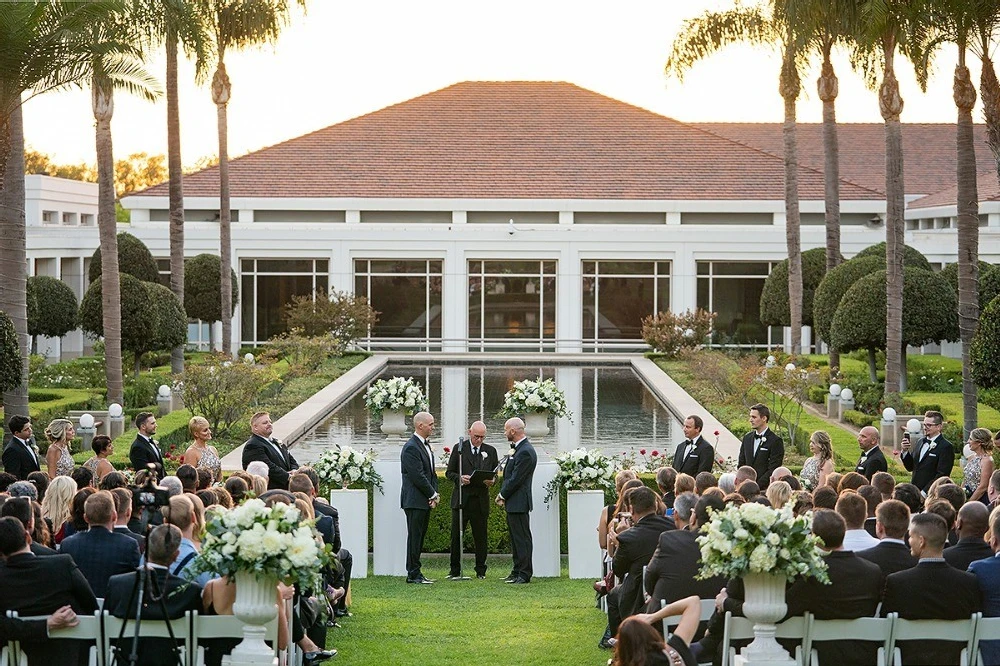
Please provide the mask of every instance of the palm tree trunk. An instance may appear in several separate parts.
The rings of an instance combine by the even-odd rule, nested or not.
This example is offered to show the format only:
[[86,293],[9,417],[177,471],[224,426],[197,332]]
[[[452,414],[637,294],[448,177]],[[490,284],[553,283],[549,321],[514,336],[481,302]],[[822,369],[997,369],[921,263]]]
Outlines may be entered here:
[[92,83],[92,105],[96,123],[96,149],[98,173],[98,222],[102,268],[101,278],[102,300],[102,320],[105,348],[105,360],[108,403],[123,404],[123,377],[122,372],[120,283],[116,228],[113,149],[111,129],[111,121],[113,114],[113,88],[109,85],[103,85],[96,77]]
[[802,315],[803,288],[802,281],[800,228],[800,216],[798,194],[798,176],[796,126],[796,101],[800,91],[800,81],[796,70],[791,35],[786,41],[779,88],[784,101],[784,121],[783,130],[785,181],[786,241],[789,261],[788,272],[789,305],[791,334],[791,351],[793,355],[801,353]]
[[[168,168],[169,182],[168,193],[170,252],[170,288],[178,298],[182,306],[184,302],[184,221],[183,178],[180,139],[179,106],[177,61],[178,57],[178,36],[176,30],[168,25],[166,39],[166,82],[167,116]],[[175,374],[183,372],[184,366],[184,344],[171,349],[171,372]]]
[[996,164],[998,180],[1000,182],[1000,84],[992,61],[987,52],[981,56],[982,67],[981,72],[981,85],[980,90],[987,131],[987,138],[986,142],[993,154]]
[[[825,191],[826,265],[828,272],[840,264],[841,256],[840,246],[839,159],[839,148],[835,101],[839,91],[839,84],[830,59],[832,40],[824,44],[822,69],[817,85],[819,96],[823,103],[823,134],[825,165],[824,171]],[[840,361],[839,351],[831,346],[829,350],[829,366],[831,370],[839,369]]]
[[963,388],[963,416],[965,436],[978,425],[977,387],[972,376],[970,355],[971,345],[979,320],[978,287],[979,232],[977,179],[972,112],[976,99],[976,92],[965,64],[965,44],[959,44],[959,61],[955,69],[953,97],[958,108],[957,134],[958,291],[959,303],[958,309],[960,336],[962,344]]
[[885,123],[885,155],[887,210],[886,215],[886,262],[887,268],[886,291],[887,300],[886,325],[886,350],[885,395],[899,394],[901,390],[901,374],[905,372],[903,365],[903,319],[902,315],[903,287],[904,212],[903,161],[900,115],[903,105],[894,71],[895,39],[887,39],[884,50],[884,74],[879,93],[880,111]]
[[231,87],[221,55],[212,83],[212,97],[217,106],[218,139],[219,147],[220,209],[219,213],[220,229],[220,277],[221,299],[220,313],[222,324],[222,352],[227,356],[232,356],[232,318],[231,249],[231,217],[228,164],[228,140],[227,105],[231,92]]
[[29,338],[27,329],[26,286],[27,273],[24,171],[24,148],[22,109],[18,104],[12,111],[4,124],[0,125],[0,159],[3,163],[0,181],[2,188],[0,195],[0,279],[0,307],[12,320],[18,340],[22,361],[21,381],[19,386],[3,393],[4,412],[8,417],[17,414],[28,415],[28,350]]

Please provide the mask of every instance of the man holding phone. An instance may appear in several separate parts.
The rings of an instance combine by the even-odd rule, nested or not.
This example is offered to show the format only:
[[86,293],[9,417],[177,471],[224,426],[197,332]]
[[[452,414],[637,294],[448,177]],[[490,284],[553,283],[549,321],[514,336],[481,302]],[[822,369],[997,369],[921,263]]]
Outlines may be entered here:
[[923,436],[915,443],[911,441],[909,433],[904,433],[901,445],[901,460],[906,470],[912,472],[911,483],[919,488],[925,496],[931,484],[937,478],[949,476],[954,464],[954,446],[942,436],[943,424],[943,416],[940,412],[931,410],[926,412],[923,419]]

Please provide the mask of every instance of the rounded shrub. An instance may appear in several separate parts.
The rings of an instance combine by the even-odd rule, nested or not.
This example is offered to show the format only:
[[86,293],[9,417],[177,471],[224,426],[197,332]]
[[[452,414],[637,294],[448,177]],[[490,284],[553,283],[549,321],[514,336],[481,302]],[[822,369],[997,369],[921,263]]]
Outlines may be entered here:
[[[1000,289],[1000,280],[988,280],[988,276],[993,272],[994,266],[984,261],[979,261],[979,292],[978,296],[980,311],[999,293],[995,290]],[[958,262],[946,265],[938,274],[947,280],[955,292],[957,297],[959,288],[958,279]]]
[[984,273],[980,273],[980,280],[979,287],[981,310],[983,309],[998,296],[1000,296],[1000,266],[991,265],[991,269]]
[[[904,245],[903,258],[904,265],[929,271],[933,270],[931,265],[924,255],[914,248]],[[886,243],[882,242],[864,249],[855,256],[855,258],[873,256],[880,257],[884,264],[886,255]]]
[[885,269],[885,260],[877,257],[869,257],[855,258],[837,266],[826,274],[815,291],[813,302],[813,325],[820,338],[827,341],[831,341],[831,324],[835,313],[844,295],[852,285],[862,278],[877,271]]
[[992,388],[1000,386],[1000,295],[987,304],[980,316],[979,325],[972,342],[970,350],[972,375],[977,385],[984,388]]
[[60,337],[76,328],[78,308],[76,297],[71,287],[60,280],[49,276],[32,276],[27,279],[28,303],[28,333],[32,336],[41,335],[53,337]]
[[[152,282],[159,282],[159,271],[156,261],[147,247],[137,237],[121,231],[117,236],[119,272],[133,276],[143,281]],[[93,254],[88,274],[88,278],[91,283],[100,278],[102,271],[101,251],[100,246]]]
[[11,319],[5,312],[0,311],[0,392],[5,392],[16,388],[21,384],[22,362],[18,341],[15,328]]
[[[184,306],[187,316],[192,319],[199,319],[206,322],[221,321],[221,261],[219,256],[206,253],[202,253],[185,261],[184,290]],[[230,317],[234,313],[239,295],[238,279],[235,272],[231,268],[232,310]]]
[[[788,288],[788,262],[787,258],[774,266],[765,281],[760,303],[760,317],[763,324],[771,326],[787,326],[791,324]],[[826,273],[826,249],[821,247],[803,252],[801,256],[802,266],[802,325],[813,325],[813,311],[814,293]]]

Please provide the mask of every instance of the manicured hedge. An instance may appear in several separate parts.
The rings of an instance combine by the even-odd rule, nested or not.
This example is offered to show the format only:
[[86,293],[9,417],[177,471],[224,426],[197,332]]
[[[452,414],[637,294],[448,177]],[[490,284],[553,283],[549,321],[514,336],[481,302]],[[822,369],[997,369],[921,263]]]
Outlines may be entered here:
[[872,425],[875,423],[875,419],[870,415],[857,410],[846,410],[844,414],[844,420],[860,428]]
[[[78,410],[95,409],[104,403],[104,396],[99,390],[77,389],[57,389],[48,388],[39,390],[29,389],[29,415],[34,424],[37,442],[43,453],[47,448],[47,442],[42,433],[45,426],[55,418],[65,418],[70,410]],[[0,409],[0,420],[6,421],[2,409]]]

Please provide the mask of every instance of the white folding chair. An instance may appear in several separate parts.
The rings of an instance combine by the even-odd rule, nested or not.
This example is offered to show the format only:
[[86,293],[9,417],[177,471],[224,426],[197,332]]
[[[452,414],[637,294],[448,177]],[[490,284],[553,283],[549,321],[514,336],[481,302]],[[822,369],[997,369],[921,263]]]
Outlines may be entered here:
[[[191,617],[191,635],[192,657],[191,666],[204,666],[205,660],[205,649],[199,644],[201,640],[221,638],[243,638],[243,624],[241,620],[231,615],[212,616],[193,613]],[[278,619],[276,614],[275,618],[265,626],[265,640],[271,641],[273,650],[276,658],[278,654]]]
[[[182,664],[190,666],[190,659],[193,652],[191,644],[191,611],[186,611],[183,617],[168,621],[158,620],[142,619],[140,625],[140,640],[144,638],[152,638],[169,639],[172,632],[180,647]],[[100,611],[103,623],[103,643],[101,652],[105,659],[105,666],[114,666],[115,652],[112,641],[117,641],[121,634],[123,639],[134,639],[135,625],[135,620],[118,618],[110,615],[107,611]],[[121,633],[124,625],[124,634]],[[143,649],[141,643],[139,649]]]
[[[732,642],[738,640],[750,640],[754,638],[753,629],[753,623],[745,617],[736,617],[728,610],[725,615],[722,647],[722,666],[729,666],[734,662],[736,654],[736,648],[731,646]],[[804,615],[790,618],[776,625],[776,638],[795,640],[805,640],[806,623]],[[803,660],[800,646],[793,657],[798,665],[802,666]]]
[[976,628],[975,637],[969,661],[977,666],[984,666],[983,656],[979,653],[981,649],[980,645],[982,641],[995,640],[1000,640],[1000,617],[980,617],[976,624]]
[[960,666],[971,666],[972,649],[976,634],[976,627],[981,614],[976,612],[969,619],[955,620],[908,620],[896,617],[894,621],[892,635],[889,648],[892,655],[894,666],[902,666],[901,652],[896,642],[912,640],[932,640],[965,643],[960,654],[959,662]]
[[[88,660],[88,666],[105,666],[99,649],[102,635],[100,614],[96,612],[92,615],[77,615],[79,622],[75,627],[49,631],[49,640],[84,640],[93,642],[89,649]],[[4,666],[27,666],[28,662],[26,655],[17,641],[9,641],[8,646],[8,656]],[[47,620],[49,616],[41,616],[19,617],[16,611],[7,611],[8,617],[26,620]]]
[[[849,619],[818,620],[810,613],[806,614],[806,635],[802,647],[802,655],[808,655],[810,666],[820,666],[819,657],[813,643],[818,642],[849,639],[853,641],[869,641],[882,643],[877,652],[877,666],[885,666],[893,629],[894,616],[884,618],[868,617]],[[828,664],[824,666],[836,666]]]

